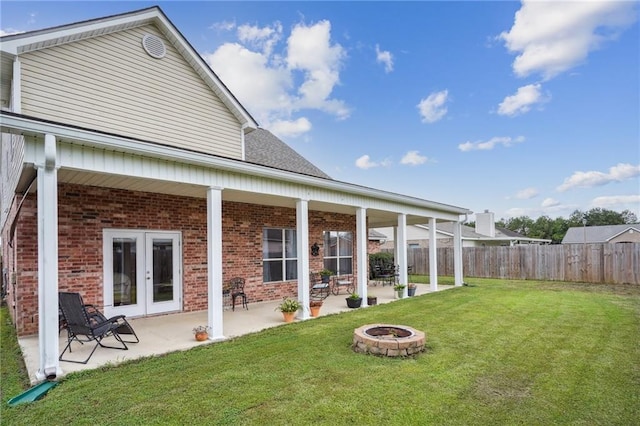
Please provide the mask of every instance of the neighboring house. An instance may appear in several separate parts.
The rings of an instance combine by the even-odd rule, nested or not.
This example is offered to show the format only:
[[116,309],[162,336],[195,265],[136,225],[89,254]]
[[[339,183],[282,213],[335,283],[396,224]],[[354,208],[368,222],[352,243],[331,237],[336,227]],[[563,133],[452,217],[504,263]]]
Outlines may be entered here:
[[[58,358],[58,291],[81,291],[85,301],[103,308],[107,315],[139,316],[206,310],[211,339],[224,339],[222,283],[237,275],[246,278],[245,291],[252,302],[295,296],[307,306],[309,299],[309,272],[327,267],[339,273],[354,273],[360,294],[366,297],[368,228],[395,226],[403,233],[408,224],[459,222],[470,213],[467,209],[333,180],[258,124],[157,6],[123,14],[0,38],[1,124],[2,132],[0,214],[8,306],[20,335],[39,333],[39,378],[61,373]],[[461,255],[456,268],[456,285],[462,285]],[[399,250],[398,264],[406,266],[406,250]],[[299,314],[302,319],[309,317],[306,310]]]
[[[516,232],[495,226],[494,214],[488,211],[481,213],[476,213],[476,224],[475,228],[463,225],[461,227],[462,247],[505,246],[510,246],[524,244],[549,244],[552,240],[544,239],[528,238]],[[413,225],[407,227],[407,240],[408,248],[429,248],[429,225]],[[454,239],[454,223],[443,222],[436,225],[436,247],[452,247]],[[394,238],[390,237],[382,246],[383,250],[394,248]],[[393,235],[393,228],[376,229],[388,235]]]
[[626,224],[622,225],[591,226],[577,227],[572,227],[568,229],[561,243],[564,244],[606,243],[640,243],[640,224]]

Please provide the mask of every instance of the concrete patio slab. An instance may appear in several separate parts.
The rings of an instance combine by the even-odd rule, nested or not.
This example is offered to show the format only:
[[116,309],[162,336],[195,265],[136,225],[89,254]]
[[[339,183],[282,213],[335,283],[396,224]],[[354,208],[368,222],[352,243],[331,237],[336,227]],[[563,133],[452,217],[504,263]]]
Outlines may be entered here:
[[[98,368],[105,365],[111,365],[134,359],[189,349],[199,345],[216,343],[213,341],[197,342],[191,329],[197,326],[207,324],[207,311],[201,311],[128,319],[140,339],[140,343],[127,343],[129,350],[118,350],[98,347],[87,364],[79,364],[61,361],[60,366],[64,375],[78,371]],[[276,310],[279,302],[250,303],[248,310],[236,307],[236,311],[225,310],[223,314],[224,327],[223,332],[226,339],[260,331],[272,327],[284,325],[282,314]],[[37,383],[35,375],[39,367],[38,335],[18,338],[32,385]],[[331,295],[325,300],[319,316],[334,314],[351,310],[345,304],[346,293],[337,296]],[[389,286],[369,285],[367,294],[376,296],[379,305],[397,300],[393,288]],[[96,344],[92,342],[83,345],[73,342],[71,354],[65,354],[65,358],[84,360]],[[416,296],[429,293],[429,285],[417,285]],[[61,331],[59,345],[61,353],[66,344],[66,331]],[[112,344],[115,340],[112,336],[104,340],[104,344]],[[439,285],[439,291],[454,287]]]

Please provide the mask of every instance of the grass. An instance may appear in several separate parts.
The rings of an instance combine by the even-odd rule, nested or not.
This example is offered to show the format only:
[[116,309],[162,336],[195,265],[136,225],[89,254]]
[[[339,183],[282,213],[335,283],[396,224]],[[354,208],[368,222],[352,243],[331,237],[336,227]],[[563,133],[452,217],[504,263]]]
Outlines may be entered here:
[[[6,402],[22,379],[5,377],[5,352],[12,344],[3,322],[2,345],[2,423],[31,425],[44,423],[71,424],[133,425],[206,423],[213,424],[438,424],[510,425],[591,424],[624,425],[637,424],[640,417],[640,288],[636,286],[598,286],[561,283],[489,280],[472,280],[470,286],[271,329],[221,343],[68,376],[42,400],[32,404],[7,409]],[[362,324],[384,322],[405,324],[427,332],[427,351],[415,358],[388,359],[354,353],[350,347],[353,330]]]

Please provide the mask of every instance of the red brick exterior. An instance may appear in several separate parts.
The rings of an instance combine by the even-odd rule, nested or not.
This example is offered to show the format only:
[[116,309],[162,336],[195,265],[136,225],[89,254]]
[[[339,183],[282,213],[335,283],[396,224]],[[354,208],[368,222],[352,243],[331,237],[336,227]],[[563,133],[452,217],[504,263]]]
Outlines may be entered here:
[[[207,207],[204,199],[67,184],[60,184],[58,193],[59,219],[59,290],[64,291],[79,291],[87,303],[103,306],[103,229],[121,229],[178,231],[182,233],[183,297],[183,310],[188,312],[207,309]],[[250,302],[277,300],[285,296],[297,296],[297,281],[262,283],[262,235],[264,227],[296,229],[296,212],[294,208],[275,207],[224,201],[222,206],[223,240],[223,281],[239,275],[247,280],[245,289]],[[37,203],[35,194],[25,198],[18,216],[14,238],[10,238],[10,225],[3,230],[3,251],[10,276],[15,276],[15,286],[10,286],[8,300],[19,335],[38,333],[37,237]],[[309,211],[309,243],[318,242],[322,255],[323,230],[351,231],[355,234],[355,216]],[[323,260],[321,256],[309,258],[311,271],[322,269]],[[6,223],[12,224],[12,215]]]

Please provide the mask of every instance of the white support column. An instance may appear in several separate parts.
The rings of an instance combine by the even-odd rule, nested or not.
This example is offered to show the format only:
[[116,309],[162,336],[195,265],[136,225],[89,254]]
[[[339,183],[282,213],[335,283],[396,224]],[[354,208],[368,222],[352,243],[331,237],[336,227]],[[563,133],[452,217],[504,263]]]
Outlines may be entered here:
[[208,310],[207,315],[208,327],[210,327],[209,340],[221,340],[225,338],[223,332],[223,312],[222,281],[222,189],[217,187],[210,187],[207,191],[207,246],[208,282]]
[[406,298],[408,294],[407,283],[408,285],[407,262],[407,239],[406,218],[406,214],[399,214],[398,217],[397,238],[396,243],[396,254],[397,252],[396,262],[398,266],[399,280],[399,284],[405,285],[403,292]]
[[461,223],[462,222],[458,221],[453,223],[453,230],[454,258],[454,282],[455,286],[463,286],[463,267],[462,250],[461,227]]
[[356,266],[357,278],[357,292],[362,298],[362,306],[367,306],[367,289],[368,277],[368,251],[367,253],[368,238],[366,214],[366,208],[358,208],[356,211],[356,250],[357,262]]
[[430,283],[430,291],[438,291],[437,272],[437,265],[436,224],[436,219],[432,217],[429,220],[429,261]]
[[302,319],[306,319],[310,318],[309,306],[310,298],[309,262],[308,211],[308,200],[299,199],[296,203],[296,233],[297,253],[298,261],[297,265],[298,281],[298,300],[303,304],[303,309],[298,312],[298,318]]
[[36,373],[36,380],[52,379],[62,373],[59,363],[58,294],[58,199],[57,176],[57,149],[55,136],[47,133],[44,140],[44,163],[37,165],[37,196],[38,240],[38,288],[39,348],[39,369]]

